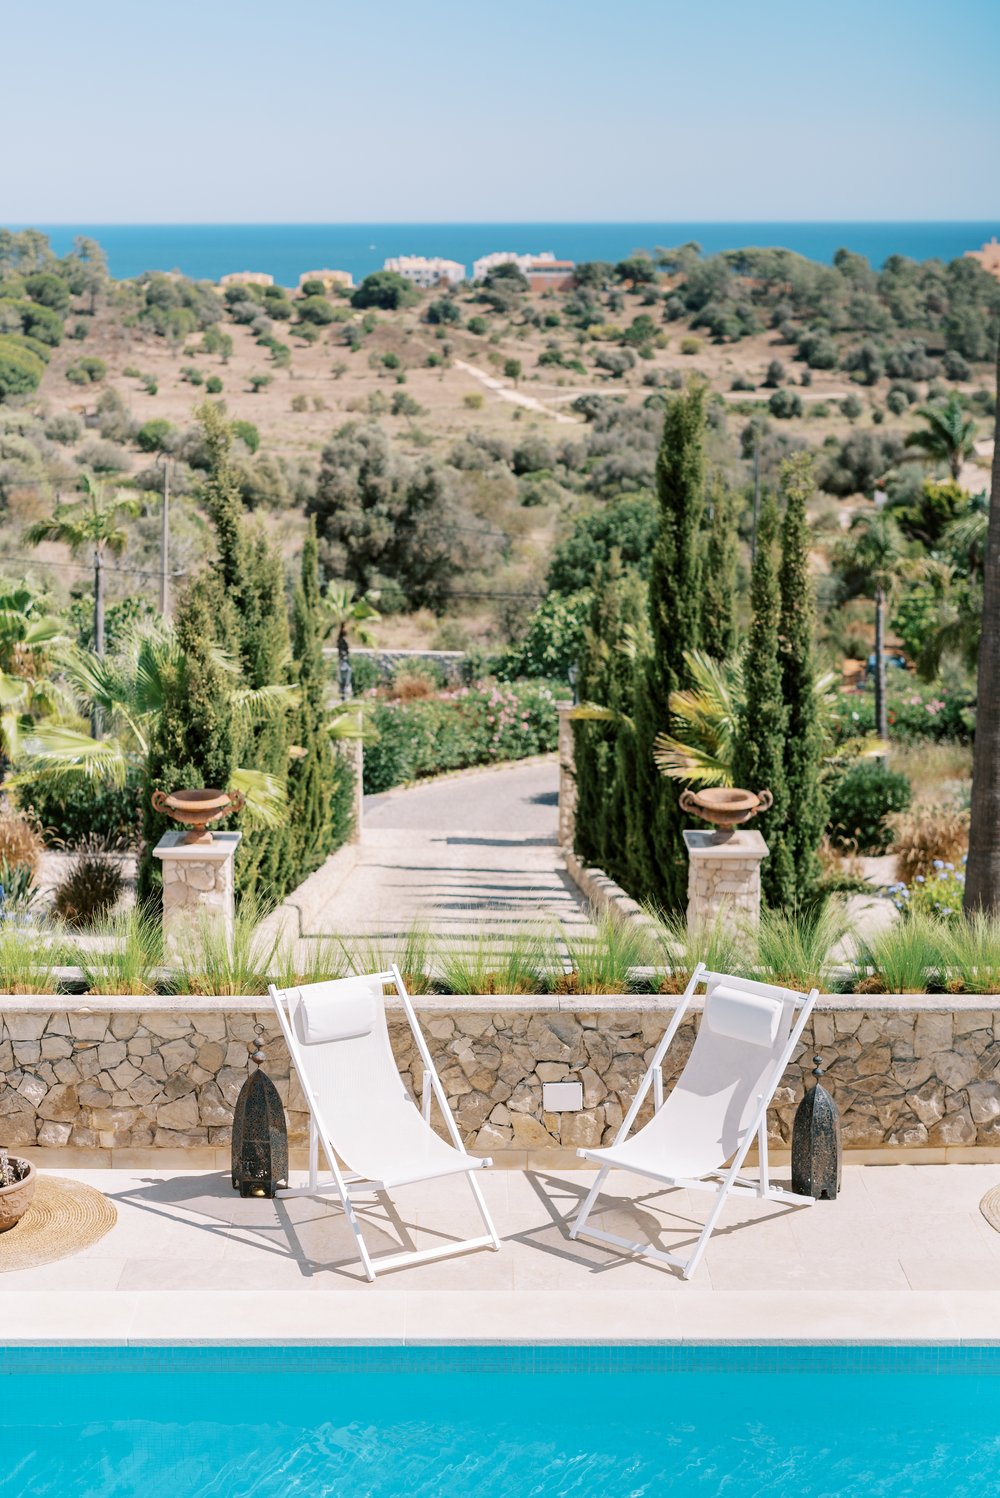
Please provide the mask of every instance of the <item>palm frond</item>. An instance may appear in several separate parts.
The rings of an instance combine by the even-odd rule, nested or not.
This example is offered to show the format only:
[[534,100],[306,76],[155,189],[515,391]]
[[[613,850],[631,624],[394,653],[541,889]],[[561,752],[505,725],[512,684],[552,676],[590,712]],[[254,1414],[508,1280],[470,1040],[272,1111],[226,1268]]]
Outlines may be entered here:
[[235,768],[230,778],[230,788],[240,791],[246,799],[245,816],[250,825],[272,828],[283,826],[288,817],[287,783],[284,778],[267,772],[246,768]]
[[130,761],[127,749],[119,739],[112,737],[96,740],[84,733],[64,725],[42,722],[23,741],[24,763],[8,783],[15,785],[28,785],[42,781],[52,784],[64,784],[81,776],[95,782],[124,786]]
[[301,699],[299,688],[292,684],[276,683],[257,688],[241,688],[233,693],[233,704],[236,715],[248,723],[272,721],[299,704]]

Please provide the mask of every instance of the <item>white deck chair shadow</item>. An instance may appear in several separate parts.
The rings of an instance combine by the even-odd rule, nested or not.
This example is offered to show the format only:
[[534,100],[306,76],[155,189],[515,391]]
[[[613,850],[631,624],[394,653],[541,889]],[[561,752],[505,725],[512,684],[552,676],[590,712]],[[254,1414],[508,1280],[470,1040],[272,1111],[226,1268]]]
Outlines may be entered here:
[[[712,972],[698,965],[655,1052],[613,1143],[604,1149],[579,1149],[577,1154],[601,1167],[572,1225],[571,1239],[583,1234],[636,1255],[647,1256],[679,1268],[686,1280],[696,1271],[729,1196],[750,1195],[791,1205],[811,1205],[813,1199],[773,1186],[768,1175],[767,1110],[818,996],[815,989],[807,994]],[[669,1186],[715,1191],[716,1200],[688,1258],[586,1225],[610,1169],[629,1171]],[[667,1099],[663,1098],[662,1062],[701,981],[707,985],[705,1008],[692,1052]],[[759,1150],[759,1180],[745,1180],[740,1173],[755,1135]],[[655,1108],[652,1119],[632,1137],[629,1133],[651,1086]]]
[[[489,1158],[470,1157],[466,1152],[402,978],[394,965],[389,971],[279,991],[271,984],[268,989],[310,1112],[308,1185],[278,1190],[278,1197],[332,1195],[338,1197],[354,1236],[366,1277],[371,1282],[381,1272],[484,1247],[499,1250],[500,1242],[474,1173],[492,1163]],[[449,1176],[465,1175],[486,1229],[484,1236],[450,1241],[442,1246],[371,1257],[354,1209],[353,1196]],[[384,987],[391,982],[402,1003],[423,1064],[422,1109],[416,1107],[404,1087],[390,1044],[385,1011]],[[430,1127],[431,1106],[436,1097],[452,1142],[443,1139]],[[320,1144],[330,1170],[329,1179],[319,1179]]]

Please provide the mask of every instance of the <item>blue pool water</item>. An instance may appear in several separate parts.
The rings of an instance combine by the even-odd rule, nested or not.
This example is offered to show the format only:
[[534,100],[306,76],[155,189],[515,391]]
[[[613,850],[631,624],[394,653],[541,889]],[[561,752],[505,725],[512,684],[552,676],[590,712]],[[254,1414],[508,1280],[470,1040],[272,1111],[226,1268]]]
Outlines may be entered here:
[[322,1498],[482,1498],[687,1498],[985,1498],[1000,1486],[1000,1349],[740,1348],[362,1349],[85,1349],[0,1351],[0,1418],[5,1498]]

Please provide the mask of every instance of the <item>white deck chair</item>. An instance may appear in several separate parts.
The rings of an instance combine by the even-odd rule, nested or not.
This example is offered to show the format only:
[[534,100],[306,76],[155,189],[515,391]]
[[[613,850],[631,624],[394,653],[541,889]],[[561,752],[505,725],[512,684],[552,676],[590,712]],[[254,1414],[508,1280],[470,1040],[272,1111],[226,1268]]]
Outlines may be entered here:
[[[578,1154],[601,1167],[570,1231],[572,1239],[582,1234],[638,1255],[644,1255],[678,1267],[686,1280],[696,1271],[729,1195],[750,1195],[794,1205],[812,1205],[812,1199],[772,1186],[768,1174],[767,1109],[817,999],[816,989],[807,994],[712,972],[698,965],[645,1074],[613,1143],[607,1148],[579,1149]],[[702,1230],[688,1258],[585,1225],[611,1168],[637,1173],[668,1186],[714,1191],[717,1195]],[[691,1054],[666,1101],[663,1097],[662,1061],[687,1011],[699,981],[707,985],[704,1013]],[[755,1135],[759,1146],[759,1181],[745,1180],[740,1173]],[[651,1085],[654,1092],[654,1117],[630,1138],[629,1133]]]
[[[344,1208],[368,1281],[384,1271],[483,1247],[499,1250],[500,1242],[473,1172],[490,1165],[491,1159],[471,1157],[466,1152],[410,1000],[396,966],[385,972],[278,991],[272,984],[268,990],[310,1111],[308,1185],[278,1190],[278,1197],[335,1194]],[[451,1175],[466,1175],[487,1234],[426,1249],[370,1257],[351,1197]],[[383,989],[391,982],[403,1004],[423,1064],[422,1111],[416,1107],[405,1089],[390,1046]],[[439,1137],[430,1125],[432,1101],[436,1096],[453,1143]],[[330,1179],[319,1180],[318,1159],[320,1142],[330,1170]]]

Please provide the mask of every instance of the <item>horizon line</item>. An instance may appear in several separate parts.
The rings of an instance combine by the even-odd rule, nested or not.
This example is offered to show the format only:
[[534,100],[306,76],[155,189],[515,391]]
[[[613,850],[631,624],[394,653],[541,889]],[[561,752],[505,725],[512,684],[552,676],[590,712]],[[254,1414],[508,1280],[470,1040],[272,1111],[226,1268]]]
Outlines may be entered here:
[[954,225],[1000,223],[1000,215],[986,215],[974,218],[779,218],[730,219],[722,218],[653,219],[444,219],[256,220],[168,219],[164,220],[130,219],[87,220],[80,218],[58,220],[4,221],[1,226],[14,232],[34,228],[71,228],[85,223],[94,228],[272,228],[465,227],[543,226],[664,227],[696,224],[728,226],[813,225],[850,225],[895,226],[940,224]]

